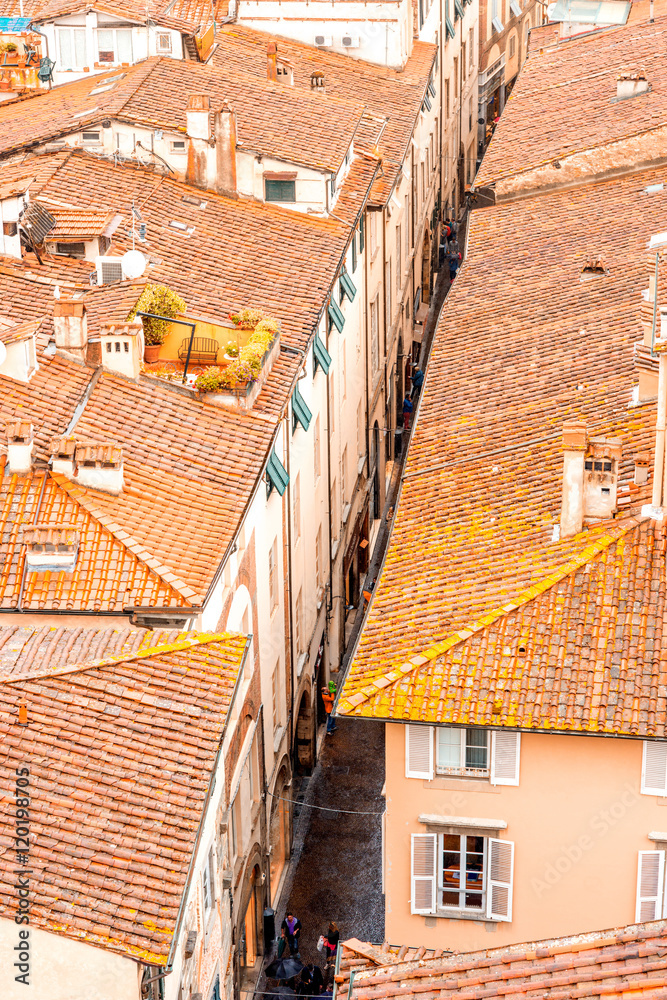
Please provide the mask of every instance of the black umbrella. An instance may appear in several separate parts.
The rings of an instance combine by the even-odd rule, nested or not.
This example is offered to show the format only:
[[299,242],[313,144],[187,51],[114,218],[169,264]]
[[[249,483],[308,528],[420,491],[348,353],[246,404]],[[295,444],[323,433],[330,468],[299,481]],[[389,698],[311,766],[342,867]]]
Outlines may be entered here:
[[275,959],[266,967],[265,972],[268,977],[280,980],[288,980],[299,974],[305,968],[304,964],[297,959],[292,957],[281,958]]

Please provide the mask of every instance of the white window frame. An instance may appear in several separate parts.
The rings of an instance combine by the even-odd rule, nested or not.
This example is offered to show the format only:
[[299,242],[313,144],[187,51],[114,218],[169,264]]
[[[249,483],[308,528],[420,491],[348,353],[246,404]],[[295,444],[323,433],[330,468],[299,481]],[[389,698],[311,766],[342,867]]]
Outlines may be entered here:
[[[514,859],[514,842],[484,836],[484,875],[483,908],[467,908],[438,906],[438,897],[443,879],[441,868],[443,857],[443,834],[430,833],[422,834],[411,834],[411,874],[410,897],[411,913],[438,916],[445,918],[485,920],[497,922],[512,922]],[[479,830],[461,829],[460,836],[480,836]]]
[[649,851],[639,851],[635,921],[644,922],[659,919],[665,916],[666,911],[664,893],[665,851],[651,850]]
[[[117,28],[104,25],[97,28],[96,36],[97,52],[98,59],[96,61],[105,66],[116,66],[121,64],[121,60],[119,56],[118,35],[118,31],[127,32],[129,36],[130,48],[130,57],[128,61],[131,66],[134,61],[133,43],[134,41],[132,28]],[[112,34],[113,42],[113,49],[102,49],[100,42],[100,32],[108,31]],[[100,51],[113,51],[113,61],[101,63],[100,55]]]
[[215,864],[214,847],[211,845],[205,859],[202,875],[202,887],[205,921],[207,921],[213,909],[216,898],[215,887]]
[[[166,53],[172,53],[172,37],[170,32],[161,31],[156,33],[156,52],[158,55]],[[160,40],[162,39],[166,39],[167,45],[161,45]]]
[[[88,57],[86,41],[86,31],[85,27],[64,25],[56,27],[57,51],[57,60],[59,64],[57,68],[61,70],[82,71],[86,66],[90,64]],[[64,65],[65,61],[62,56],[61,43],[61,34],[68,33],[70,37],[70,48],[72,55],[72,60],[73,65],[69,66]],[[76,43],[75,38],[77,32],[80,32],[83,40],[83,58],[80,65],[76,65],[77,61],[76,56]]]
[[[436,774],[447,776],[465,776],[478,778],[482,777],[489,778],[491,771],[491,748],[490,733],[486,731],[487,768],[470,768],[465,765],[467,741],[467,732],[472,731],[480,731],[470,727],[461,727],[437,726],[435,736],[436,741],[435,754],[435,766]],[[460,742],[460,763],[458,767],[439,767],[438,762],[438,748],[439,734],[445,731],[452,731],[459,734]]]
[[[464,830],[460,833],[450,834],[438,834],[437,845],[437,894],[436,907],[438,913],[444,916],[465,915],[483,917],[487,914],[488,866],[488,838],[479,833]],[[440,902],[443,892],[458,893],[460,897],[465,896],[467,889],[444,885],[444,836],[453,836],[459,837],[459,858],[463,853],[463,838],[476,837],[483,840],[482,866],[483,885],[481,891],[475,890],[479,897],[481,906],[477,907],[468,907],[464,904],[445,904]]]
[[667,741],[648,740],[643,742],[641,782],[641,794],[667,796]]
[[438,768],[437,759],[438,732],[443,729],[460,733],[461,760],[465,762],[465,750],[468,730],[476,727],[433,726],[409,724],[405,726],[405,777],[431,781],[435,777],[463,777],[487,780],[493,785],[519,785],[520,771],[521,734],[513,730],[487,731],[487,757],[488,767],[484,769],[466,768]]

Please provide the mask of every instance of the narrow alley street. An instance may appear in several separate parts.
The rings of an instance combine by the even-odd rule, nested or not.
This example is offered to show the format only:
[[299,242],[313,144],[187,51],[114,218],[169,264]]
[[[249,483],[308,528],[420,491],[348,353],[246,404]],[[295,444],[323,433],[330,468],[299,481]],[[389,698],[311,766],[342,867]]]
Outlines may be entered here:
[[[383,898],[381,891],[381,815],[385,807],[381,792],[384,781],[384,727],[380,724],[340,718],[335,733],[324,738],[320,758],[312,775],[300,787],[305,800],[295,820],[294,862],[285,884],[276,918],[278,930],[288,904],[302,921],[301,952],[303,962],[316,961],[324,965],[316,946],[319,935],[326,932],[329,920],[338,923],[342,939],[353,936],[363,940],[382,941],[384,930]],[[357,815],[353,813],[374,813],[378,815]]]

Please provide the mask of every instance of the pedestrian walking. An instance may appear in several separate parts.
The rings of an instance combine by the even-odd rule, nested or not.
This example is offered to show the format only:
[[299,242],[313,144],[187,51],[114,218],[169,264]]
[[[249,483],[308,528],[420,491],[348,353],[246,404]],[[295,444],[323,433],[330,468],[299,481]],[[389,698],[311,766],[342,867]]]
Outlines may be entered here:
[[282,958],[285,954],[289,955],[290,951],[288,936],[284,924],[281,928],[280,936],[278,940],[277,951],[277,957]]
[[450,282],[453,282],[456,276],[458,268],[460,263],[461,257],[460,253],[458,254],[449,254],[449,262]]
[[311,979],[312,993],[315,995],[319,995],[324,987],[324,979],[320,966],[310,962],[307,967],[310,973]]
[[419,397],[424,381],[424,372],[417,366],[412,375],[412,380],[413,398]]
[[282,923],[281,928],[287,932],[287,939],[291,954],[294,955],[299,955],[299,942],[302,926],[300,920],[289,910],[286,914],[286,916]]
[[405,431],[409,430],[413,411],[413,404],[409,394],[407,391],[403,403],[403,424]]
[[339,931],[335,922],[330,921],[328,927],[327,933],[324,938],[324,945],[327,965],[332,964],[335,960],[336,953],[340,937]]
[[334,681],[329,681],[328,687],[322,687],[321,692],[325,710],[327,717],[326,734],[332,733],[336,730],[335,719],[332,712],[335,699],[336,687]]

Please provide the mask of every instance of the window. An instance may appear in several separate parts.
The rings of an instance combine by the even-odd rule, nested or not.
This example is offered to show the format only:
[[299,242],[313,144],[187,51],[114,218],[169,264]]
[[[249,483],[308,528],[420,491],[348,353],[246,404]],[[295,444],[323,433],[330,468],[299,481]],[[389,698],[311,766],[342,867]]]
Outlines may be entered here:
[[465,80],[466,78],[466,70],[467,66],[466,61],[466,43],[462,41],[461,48],[461,65],[462,79]]
[[374,257],[378,250],[377,227],[377,212],[370,212],[368,216],[370,224],[370,242],[371,256]]
[[385,322],[387,330],[391,324],[392,306],[392,293],[391,280],[392,264],[391,259],[386,261],[385,268]]
[[512,34],[509,39],[509,58],[511,59],[515,56],[516,50],[516,35]]
[[425,163],[423,160],[420,165],[421,187],[421,207],[423,211],[426,196],[426,178]]
[[375,374],[379,367],[379,324],[378,320],[379,304],[379,296],[376,295],[375,299],[371,302],[370,307],[371,346],[371,354],[372,370]]
[[158,53],[171,53],[172,49],[172,41],[170,33],[157,33],[156,38],[156,49]]
[[282,679],[281,660],[278,658],[272,679],[273,716],[273,725],[274,733],[282,725]]
[[653,795],[667,796],[667,742],[655,741],[643,741],[643,755],[641,781],[641,793]]
[[432,780],[435,774],[474,777],[489,777],[491,784],[518,785],[520,768],[520,734],[510,730],[490,731],[479,728],[440,727],[408,725],[406,729],[406,777]]
[[202,884],[204,903],[204,913],[207,918],[213,906],[215,899],[215,863],[213,846],[211,846],[205,862],[204,869],[202,876]]
[[315,423],[314,438],[314,478],[316,485],[319,480],[321,475],[321,450],[320,427],[320,416],[318,415]]
[[450,82],[448,78],[445,82],[444,109],[445,118],[449,117],[450,99]]
[[402,262],[402,235],[401,226],[399,223],[396,227],[396,293],[398,299],[400,296],[402,272],[403,271]]
[[470,728],[462,729],[447,727],[438,727],[436,731],[436,772],[444,774],[470,774],[474,776],[480,776],[489,774],[489,734],[483,730]]
[[57,49],[60,68],[64,70],[83,70],[86,65],[86,45],[84,28],[64,28],[57,28]]
[[341,501],[344,505],[346,503],[347,493],[347,443],[343,450],[341,464]]
[[100,131],[84,131],[82,134],[82,140],[83,144],[87,145],[92,144],[98,144],[100,141]]
[[405,198],[404,217],[406,229],[406,257],[409,257],[412,232],[410,213],[410,197],[408,193],[406,193]]
[[365,451],[364,430],[364,426],[362,404],[360,400],[357,409],[357,453],[358,457],[363,456]]
[[65,255],[78,258],[85,258],[85,243],[62,243],[56,243],[55,252],[59,255]]
[[320,524],[316,537],[315,554],[315,570],[316,586],[319,590],[322,580],[322,572],[323,568],[322,561],[322,543],[323,545],[322,525]]
[[471,74],[474,70],[474,64],[475,60],[474,55],[474,27],[470,29],[469,36],[468,50],[469,52],[469,71]]
[[333,434],[335,427],[335,376],[333,372],[329,381],[329,433]]
[[338,538],[339,530],[337,507],[337,480],[334,478],[331,485],[330,502],[332,533],[332,539],[335,540]]
[[459,61],[458,57],[454,57],[453,63],[454,65],[453,71],[454,81],[454,99],[458,98],[459,94]]
[[665,914],[664,883],[665,853],[661,849],[651,851],[640,851],[639,856],[635,921],[639,922],[652,921],[662,918]]
[[269,551],[269,594],[270,610],[272,613],[277,606],[278,602],[277,571],[277,538],[275,538]]
[[293,503],[294,536],[295,544],[299,541],[300,537],[301,524],[300,503],[300,473],[298,473],[294,482]]
[[265,187],[265,200],[268,202],[295,202],[295,180],[282,180],[272,179],[265,177],[264,181]]
[[98,41],[98,58],[100,63],[114,64],[123,63],[132,64],[132,29],[98,29],[97,33]]
[[187,151],[186,140],[172,140],[170,143],[170,148],[172,152],[179,153],[184,153]]
[[412,834],[411,883],[411,913],[436,914],[447,917],[477,915],[493,920],[511,921],[512,909],[514,843],[483,836],[475,832],[462,829],[461,833]]

